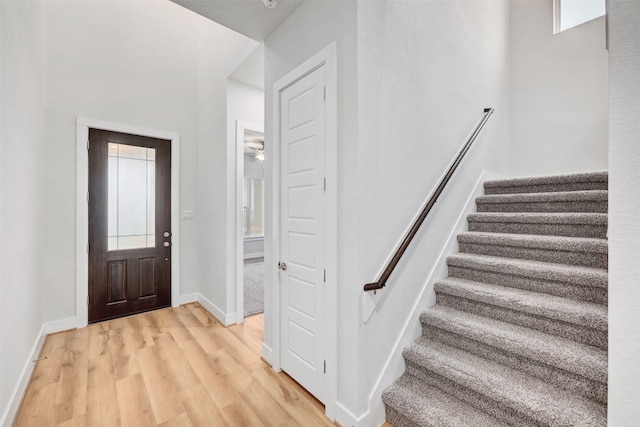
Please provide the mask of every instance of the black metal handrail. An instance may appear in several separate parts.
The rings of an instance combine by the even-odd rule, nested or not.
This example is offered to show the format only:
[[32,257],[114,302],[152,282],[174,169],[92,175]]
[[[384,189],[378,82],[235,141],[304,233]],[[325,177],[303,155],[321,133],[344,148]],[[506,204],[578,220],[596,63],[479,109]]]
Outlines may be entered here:
[[381,289],[386,286],[387,281],[420,228],[429,213],[465,155],[475,140],[494,111],[494,108],[485,108],[482,117],[475,127],[473,131],[467,139],[444,176],[439,182],[435,191],[425,204],[419,216],[415,221],[407,233],[379,278],[376,282],[368,283],[364,285],[364,291],[375,291]]

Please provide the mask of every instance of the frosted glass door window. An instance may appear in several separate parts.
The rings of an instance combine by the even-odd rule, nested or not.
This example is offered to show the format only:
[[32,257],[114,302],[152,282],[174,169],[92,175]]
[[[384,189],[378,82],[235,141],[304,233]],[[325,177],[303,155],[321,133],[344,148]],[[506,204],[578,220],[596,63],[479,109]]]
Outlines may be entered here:
[[108,143],[108,251],[155,247],[155,172],[156,168],[155,155],[155,149],[116,143]]

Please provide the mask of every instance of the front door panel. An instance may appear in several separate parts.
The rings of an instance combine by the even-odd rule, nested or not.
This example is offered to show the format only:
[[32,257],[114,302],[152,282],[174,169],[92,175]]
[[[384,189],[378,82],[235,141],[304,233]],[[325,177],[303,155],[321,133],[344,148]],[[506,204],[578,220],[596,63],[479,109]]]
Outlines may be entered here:
[[171,190],[171,141],[101,130],[89,129],[89,321],[94,322],[162,307],[170,306],[171,248],[170,212]]

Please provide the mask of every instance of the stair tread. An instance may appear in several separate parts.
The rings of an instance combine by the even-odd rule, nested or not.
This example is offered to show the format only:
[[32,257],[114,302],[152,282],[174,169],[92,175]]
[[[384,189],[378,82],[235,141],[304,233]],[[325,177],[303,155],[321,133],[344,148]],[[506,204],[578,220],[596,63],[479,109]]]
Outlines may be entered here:
[[552,192],[530,193],[494,194],[480,196],[476,198],[476,203],[482,204],[485,203],[520,203],[574,201],[608,201],[608,190],[582,190],[580,191],[566,191]]
[[420,319],[423,324],[436,326],[439,328],[509,352],[539,362],[603,383],[607,383],[607,352],[596,347],[509,323],[465,312],[437,304],[421,314]]
[[539,261],[518,259],[466,253],[457,253],[446,258],[448,266],[465,267],[484,271],[497,272],[517,276],[522,276],[545,280],[566,282],[586,286],[607,288],[608,282],[608,273],[605,269]]
[[486,188],[499,187],[516,187],[525,186],[548,185],[558,184],[577,183],[602,182],[608,182],[608,172],[604,171],[598,171],[594,172],[554,175],[538,177],[524,177],[507,179],[493,180],[486,181],[484,185]]
[[461,279],[452,277],[448,277],[439,281],[435,284],[435,293],[442,293],[526,313],[588,327],[602,331],[607,331],[608,325],[608,313],[606,305],[579,301],[561,297],[519,289]]
[[479,232],[462,232],[458,236],[458,241],[468,243],[479,243],[485,245],[495,245],[521,247],[540,249],[598,253],[607,254],[608,252],[607,240],[599,238],[572,237],[564,236],[544,235],[522,234]]
[[475,392],[483,395],[499,403],[507,406],[545,425],[563,425],[600,426],[606,424],[606,406],[581,396],[577,395],[511,368],[448,345],[422,337],[407,347],[403,353],[406,359]]
[[514,213],[494,212],[480,212],[478,213],[472,213],[467,216],[468,221],[485,222],[489,222],[534,223],[557,224],[575,224],[598,225],[607,225],[608,214],[602,213],[545,212],[518,212]]
[[437,388],[427,385],[409,374],[405,374],[383,393],[384,402],[418,425],[423,426],[461,427],[473,425],[480,425],[501,427],[509,425],[499,421],[490,415],[446,394]]

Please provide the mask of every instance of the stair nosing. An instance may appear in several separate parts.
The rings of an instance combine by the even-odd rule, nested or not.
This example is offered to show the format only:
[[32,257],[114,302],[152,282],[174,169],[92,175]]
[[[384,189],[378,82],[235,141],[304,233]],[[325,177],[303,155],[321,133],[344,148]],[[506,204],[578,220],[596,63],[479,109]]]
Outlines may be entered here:
[[467,222],[478,222],[499,223],[503,222],[533,224],[555,224],[578,225],[607,225],[608,219],[608,214],[604,213],[578,212],[478,212],[467,215]]
[[[437,304],[421,314],[420,320],[423,325],[438,328],[529,359],[606,384],[607,380],[607,352],[591,345],[581,343],[565,338],[551,335],[535,330],[503,321],[476,315],[452,308]],[[574,360],[573,365],[566,362],[570,360]]]
[[415,402],[414,398],[420,400],[419,410],[424,414],[428,413],[436,417],[436,422],[439,417],[446,417],[447,415],[440,407],[432,405],[425,404],[435,399],[446,404],[454,404],[456,411],[456,415],[460,414],[460,409],[475,417],[481,417],[492,421],[492,425],[502,425],[507,426],[507,424],[501,422],[489,414],[455,397],[448,394],[435,386],[423,383],[419,384],[420,388],[426,389],[430,392],[428,397],[414,389],[409,382],[413,379],[418,382],[422,382],[417,377],[405,372],[394,384],[384,391],[384,404],[390,406],[407,418],[416,423],[420,422],[420,417],[412,413],[407,414],[404,406],[415,406],[415,404],[403,405],[403,402]]
[[[435,292],[484,304],[503,308],[545,318],[568,323],[604,332],[608,331],[608,314],[606,305],[589,302],[579,301],[557,296],[515,288],[508,287],[452,277],[448,277],[438,281],[434,285]],[[548,306],[538,305],[546,309],[538,309],[535,303],[543,301]],[[486,298],[476,292],[480,288],[485,291]],[[590,315],[584,315],[585,311],[591,311]],[[513,301],[517,298],[517,302]]]
[[482,232],[474,231],[469,231],[458,234],[457,238],[458,242],[463,243],[480,244],[491,246],[502,246],[535,249],[554,250],[569,252],[581,252],[603,254],[608,254],[608,249],[607,240],[603,238],[594,238],[563,236],[527,234],[503,233]]
[[566,191],[550,192],[528,193],[489,194],[476,197],[476,204],[498,204],[521,203],[535,203],[546,202],[559,203],[563,202],[608,201],[608,190],[580,190],[578,191]]
[[485,188],[516,187],[521,187],[547,185],[563,185],[575,183],[599,183],[608,182],[608,171],[594,171],[589,172],[569,174],[565,174],[531,177],[523,177],[506,179],[490,180],[484,183]]
[[521,277],[525,277],[557,282],[568,283],[589,287],[608,288],[608,273],[606,269],[554,263],[539,261],[483,255],[470,253],[457,253],[447,257],[447,265],[457,267]]
[[[578,407],[583,411],[587,409],[600,413],[599,415],[606,416],[606,406],[582,396],[571,394],[542,380],[517,370],[445,344],[431,341],[422,336],[403,351],[405,359],[425,369],[429,370],[490,399],[506,405],[517,412],[541,422],[548,421],[540,415],[545,414],[555,419],[559,414],[565,415],[564,423],[576,421],[567,419],[572,414],[572,410]],[[518,399],[519,392],[527,392],[527,399]],[[537,402],[542,403],[537,409],[532,406],[533,397]],[[442,367],[450,368],[449,372]]]

